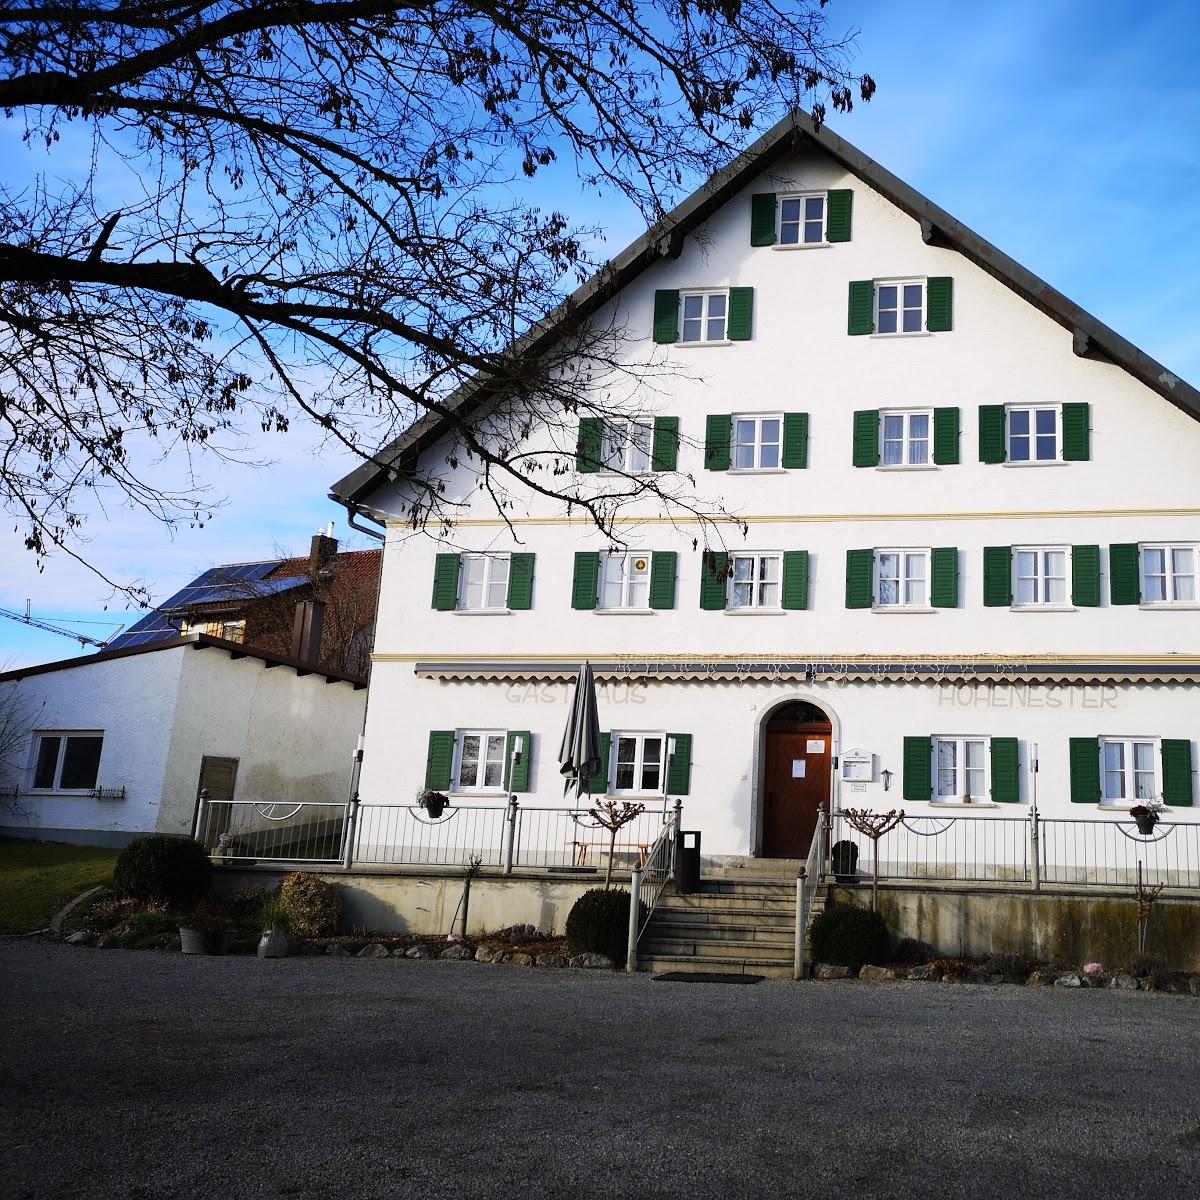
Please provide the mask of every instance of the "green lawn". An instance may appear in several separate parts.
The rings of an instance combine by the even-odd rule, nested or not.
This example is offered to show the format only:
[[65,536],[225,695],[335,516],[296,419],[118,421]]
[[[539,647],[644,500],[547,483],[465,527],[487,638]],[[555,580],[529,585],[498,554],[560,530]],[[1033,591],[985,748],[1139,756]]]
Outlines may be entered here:
[[0,933],[22,933],[46,927],[55,913],[73,896],[92,885],[106,882],[110,879],[118,852],[114,849],[0,838]]

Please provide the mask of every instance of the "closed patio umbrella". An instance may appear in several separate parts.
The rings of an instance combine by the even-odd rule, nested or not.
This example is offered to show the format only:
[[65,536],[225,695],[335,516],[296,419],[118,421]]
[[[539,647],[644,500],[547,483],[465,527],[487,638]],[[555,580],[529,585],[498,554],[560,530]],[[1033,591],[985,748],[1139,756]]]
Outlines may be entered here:
[[576,682],[574,695],[559,752],[560,772],[564,777],[564,797],[574,787],[577,800],[586,792],[591,794],[591,780],[601,769],[601,751],[597,703],[594,678],[590,663],[585,662],[581,667]]

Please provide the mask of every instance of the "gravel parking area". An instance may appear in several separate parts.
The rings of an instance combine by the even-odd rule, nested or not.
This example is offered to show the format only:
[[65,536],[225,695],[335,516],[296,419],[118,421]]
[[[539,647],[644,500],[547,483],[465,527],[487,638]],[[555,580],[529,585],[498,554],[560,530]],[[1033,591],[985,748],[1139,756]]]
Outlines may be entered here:
[[668,984],[619,974],[400,960],[207,958],[75,948],[31,940],[0,939],[2,1091],[6,1113],[0,1174],[7,1197],[414,1197],[599,1196],[1012,1197],[1194,1196],[1200,1193],[1200,1000],[1156,994],[931,984]]

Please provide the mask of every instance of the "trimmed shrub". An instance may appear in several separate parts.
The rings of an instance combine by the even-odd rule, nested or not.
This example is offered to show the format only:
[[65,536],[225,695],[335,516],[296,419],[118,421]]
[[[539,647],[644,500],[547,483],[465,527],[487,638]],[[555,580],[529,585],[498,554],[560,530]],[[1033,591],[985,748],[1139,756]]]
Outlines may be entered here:
[[257,921],[265,905],[275,898],[264,889],[253,885],[242,885],[226,893],[223,897],[228,915],[236,921],[252,920]]
[[[584,893],[574,904],[567,919],[565,931],[570,954],[596,953],[608,956],[615,965],[624,963],[627,951],[630,905],[630,893],[624,890],[596,888]],[[643,915],[646,906],[640,905]]]
[[342,898],[337,886],[314,874],[303,872],[295,872],[284,878],[280,886],[278,897],[280,907],[286,916],[288,930],[294,937],[305,939],[331,936],[338,932],[342,916]]
[[928,963],[935,957],[934,948],[922,940],[907,937],[900,940],[893,955],[893,962],[908,965],[923,965]]
[[836,876],[852,876],[856,873],[859,854],[858,846],[854,842],[847,840],[841,840],[834,844],[831,850],[831,862],[833,871]]
[[833,904],[826,908],[812,923],[810,934],[813,958],[815,962],[846,966],[857,972],[865,963],[882,964],[888,960],[889,932],[883,917],[873,910],[845,905]]
[[119,855],[113,872],[113,888],[117,895],[175,908],[188,908],[208,892],[211,881],[211,866],[206,849],[196,840],[162,835],[150,835],[133,840]]
[[1155,988],[1159,988],[1171,978],[1171,974],[1163,957],[1159,955],[1148,953],[1138,953],[1130,961],[1127,968],[1128,973],[1139,979],[1149,979]]

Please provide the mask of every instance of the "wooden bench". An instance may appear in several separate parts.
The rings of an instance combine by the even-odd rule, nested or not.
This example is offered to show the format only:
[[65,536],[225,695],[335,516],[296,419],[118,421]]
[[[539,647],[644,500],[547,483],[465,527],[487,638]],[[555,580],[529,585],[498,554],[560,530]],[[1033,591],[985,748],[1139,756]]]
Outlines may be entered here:
[[[599,858],[609,849],[609,841],[590,841],[572,840],[567,843],[573,850],[573,866],[587,866],[589,853],[593,848],[599,851]],[[653,843],[624,843],[617,841],[613,847],[614,851],[637,849],[639,867],[644,867]]]

